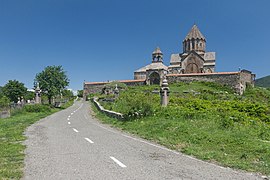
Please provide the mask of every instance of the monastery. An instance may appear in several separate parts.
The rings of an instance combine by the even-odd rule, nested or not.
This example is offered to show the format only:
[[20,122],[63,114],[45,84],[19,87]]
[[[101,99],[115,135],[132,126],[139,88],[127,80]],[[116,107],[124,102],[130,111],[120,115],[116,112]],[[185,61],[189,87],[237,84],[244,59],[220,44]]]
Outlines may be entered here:
[[[203,81],[218,82],[218,83],[230,86],[234,89],[240,94],[242,94],[247,86],[248,85],[254,86],[255,78],[255,74],[253,74],[247,70],[240,70],[237,72],[216,72],[215,69],[216,61],[215,56],[215,52],[206,52],[206,39],[197,26],[198,25],[193,25],[190,31],[185,38],[182,43],[183,47],[183,52],[179,53],[172,54],[170,58],[170,65],[166,66],[163,62],[163,54],[160,48],[158,47],[153,51],[151,63],[139,69],[134,72],[134,80],[126,80],[118,81],[130,85],[146,85],[159,84],[160,86],[164,78],[168,79],[169,84],[183,81],[187,82],[194,81]],[[84,95],[86,96],[91,93],[99,92],[108,82],[84,82]]]

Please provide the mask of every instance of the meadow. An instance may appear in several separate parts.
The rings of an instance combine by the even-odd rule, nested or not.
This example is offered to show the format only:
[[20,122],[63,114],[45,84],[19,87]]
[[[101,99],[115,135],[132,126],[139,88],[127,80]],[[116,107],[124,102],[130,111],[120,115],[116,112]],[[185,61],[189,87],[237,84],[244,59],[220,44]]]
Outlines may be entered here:
[[179,83],[170,85],[170,101],[167,107],[160,107],[159,86],[148,86],[126,87],[120,93],[120,97],[111,102],[112,95],[96,95],[102,99],[101,104],[107,109],[122,113],[124,114],[125,120],[121,121],[107,116],[98,112],[93,105],[97,117],[105,123],[109,123],[116,127],[165,146],[169,148],[198,158],[207,161],[216,163],[220,165],[253,172],[258,172],[269,175],[270,173],[270,89],[255,87],[256,88],[248,87],[243,96],[236,95],[233,90],[228,87],[214,83],[206,82],[193,82],[191,83]]

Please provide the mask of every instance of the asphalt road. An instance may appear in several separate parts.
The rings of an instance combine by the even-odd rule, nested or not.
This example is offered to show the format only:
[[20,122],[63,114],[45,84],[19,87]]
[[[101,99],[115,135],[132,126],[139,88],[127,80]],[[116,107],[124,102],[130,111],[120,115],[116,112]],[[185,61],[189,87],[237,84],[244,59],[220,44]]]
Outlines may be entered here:
[[151,179],[155,180],[162,179],[240,179],[261,179],[261,177],[253,174],[236,171],[229,168],[225,168],[205,162],[193,158],[141,139],[124,133],[109,127],[109,126],[100,123],[90,115],[90,107],[88,102],[77,102],[74,105],[67,109],[52,115],[44,119],[29,127],[25,133],[28,138],[25,143],[27,146],[25,164],[25,174],[23,179],[39,180],[78,179],[108,180],[113,179],[117,180],[136,179],[146,180]]

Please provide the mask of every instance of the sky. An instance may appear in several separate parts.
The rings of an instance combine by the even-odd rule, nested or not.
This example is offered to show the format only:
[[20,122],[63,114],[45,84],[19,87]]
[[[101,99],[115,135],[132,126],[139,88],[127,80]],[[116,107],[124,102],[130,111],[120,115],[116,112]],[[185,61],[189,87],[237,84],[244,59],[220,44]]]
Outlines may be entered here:
[[270,0],[191,0],[80,0],[0,0],[0,86],[5,85],[10,80],[17,80],[24,83],[27,88],[33,88],[33,82],[37,73],[41,72],[46,66],[61,65],[66,72],[70,81],[69,88],[74,90],[83,89],[83,82],[133,79],[133,72],[141,67],[151,63],[151,54],[156,47],[160,47],[164,55],[164,64],[169,65],[170,55],[174,53],[182,53],[182,41],[195,23],[206,38],[207,44],[207,51],[216,52],[216,71],[220,72],[229,71],[238,71],[238,68],[251,70],[259,78],[270,74]]

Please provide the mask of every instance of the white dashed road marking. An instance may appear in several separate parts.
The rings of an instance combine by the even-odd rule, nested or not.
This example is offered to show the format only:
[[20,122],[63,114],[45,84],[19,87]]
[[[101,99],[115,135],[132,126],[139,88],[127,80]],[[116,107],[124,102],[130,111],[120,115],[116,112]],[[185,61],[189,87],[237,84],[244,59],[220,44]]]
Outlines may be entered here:
[[69,121],[68,124],[71,124]]
[[73,132],[74,131],[78,133],[79,131],[77,129],[73,128]]
[[93,144],[94,142],[88,138],[83,138],[86,140],[90,143]]
[[110,156],[111,159],[115,162],[121,167],[123,168],[128,167],[114,157]]

